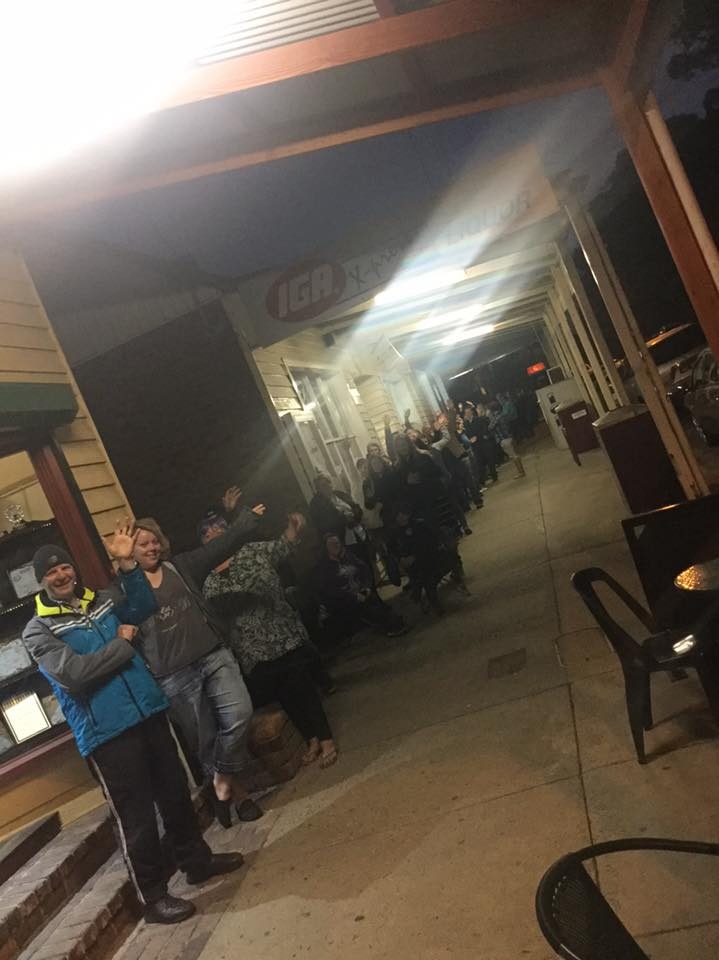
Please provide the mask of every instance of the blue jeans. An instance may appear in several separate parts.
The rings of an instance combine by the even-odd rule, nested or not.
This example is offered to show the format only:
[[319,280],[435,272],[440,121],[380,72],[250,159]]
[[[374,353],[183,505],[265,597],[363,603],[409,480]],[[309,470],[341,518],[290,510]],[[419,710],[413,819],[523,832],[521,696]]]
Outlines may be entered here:
[[170,701],[172,719],[179,724],[190,748],[199,759],[206,776],[211,779],[215,772],[227,774],[239,773],[248,763],[246,740],[253,707],[238,664],[233,655],[227,648],[221,646],[169,676],[158,678],[158,682]]

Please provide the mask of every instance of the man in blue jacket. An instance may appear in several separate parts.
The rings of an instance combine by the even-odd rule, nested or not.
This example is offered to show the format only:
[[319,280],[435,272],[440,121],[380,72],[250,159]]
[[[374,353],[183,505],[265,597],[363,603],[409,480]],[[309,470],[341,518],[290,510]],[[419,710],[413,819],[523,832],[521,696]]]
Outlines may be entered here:
[[22,634],[25,645],[53,689],[81,752],[101,785],[118,826],[123,856],[148,922],[177,923],[196,912],[193,902],[169,896],[155,810],[156,803],[176,860],[191,885],[236,869],[244,862],[240,853],[213,854],[203,838],[190,796],[187,780],[166,716],[168,702],[132,644],[137,626],[156,610],[155,598],[144,574],[132,557],[136,534],[128,523],[118,526],[107,548],[120,569],[119,581],[108,590],[95,592],[79,585],[74,562],[66,550],[50,544],[39,548],[33,559],[35,575],[43,589],[36,597],[36,612]]

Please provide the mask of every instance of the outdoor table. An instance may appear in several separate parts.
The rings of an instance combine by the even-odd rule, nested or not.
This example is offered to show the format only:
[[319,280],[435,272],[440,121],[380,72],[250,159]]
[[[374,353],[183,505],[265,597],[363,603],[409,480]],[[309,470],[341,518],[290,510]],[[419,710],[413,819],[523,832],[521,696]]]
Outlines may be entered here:
[[676,577],[674,582],[677,587],[683,590],[701,592],[719,591],[719,558],[695,565],[684,570]]

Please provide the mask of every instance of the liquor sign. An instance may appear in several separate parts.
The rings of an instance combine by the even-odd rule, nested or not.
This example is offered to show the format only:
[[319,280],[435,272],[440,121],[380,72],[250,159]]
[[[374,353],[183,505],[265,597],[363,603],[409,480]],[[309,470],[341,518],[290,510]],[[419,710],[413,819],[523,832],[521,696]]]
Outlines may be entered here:
[[284,339],[303,327],[335,320],[366,304],[398,274],[416,274],[442,266],[467,267],[477,260],[478,254],[506,235],[526,227],[556,213],[558,209],[556,197],[544,173],[541,160],[535,148],[529,145],[504,155],[497,162],[468,169],[440,202],[419,237],[403,227],[387,237],[383,245],[373,251],[341,260],[318,258],[305,260],[279,271],[272,271],[249,278],[238,290],[255,327],[254,346],[268,346]]

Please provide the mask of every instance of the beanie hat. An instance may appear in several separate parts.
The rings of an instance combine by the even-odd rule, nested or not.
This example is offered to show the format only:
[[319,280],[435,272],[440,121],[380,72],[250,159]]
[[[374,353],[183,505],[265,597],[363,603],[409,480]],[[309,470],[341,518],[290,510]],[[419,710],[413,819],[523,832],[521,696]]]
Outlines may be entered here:
[[58,565],[63,564],[70,564],[74,569],[75,565],[70,554],[63,548],[55,545],[49,544],[41,547],[35,552],[32,563],[36,580],[40,583],[49,570]]
[[198,526],[197,532],[199,540],[202,540],[209,529],[216,527],[224,529],[228,528],[228,523],[223,513],[219,510],[212,508],[208,510]]

